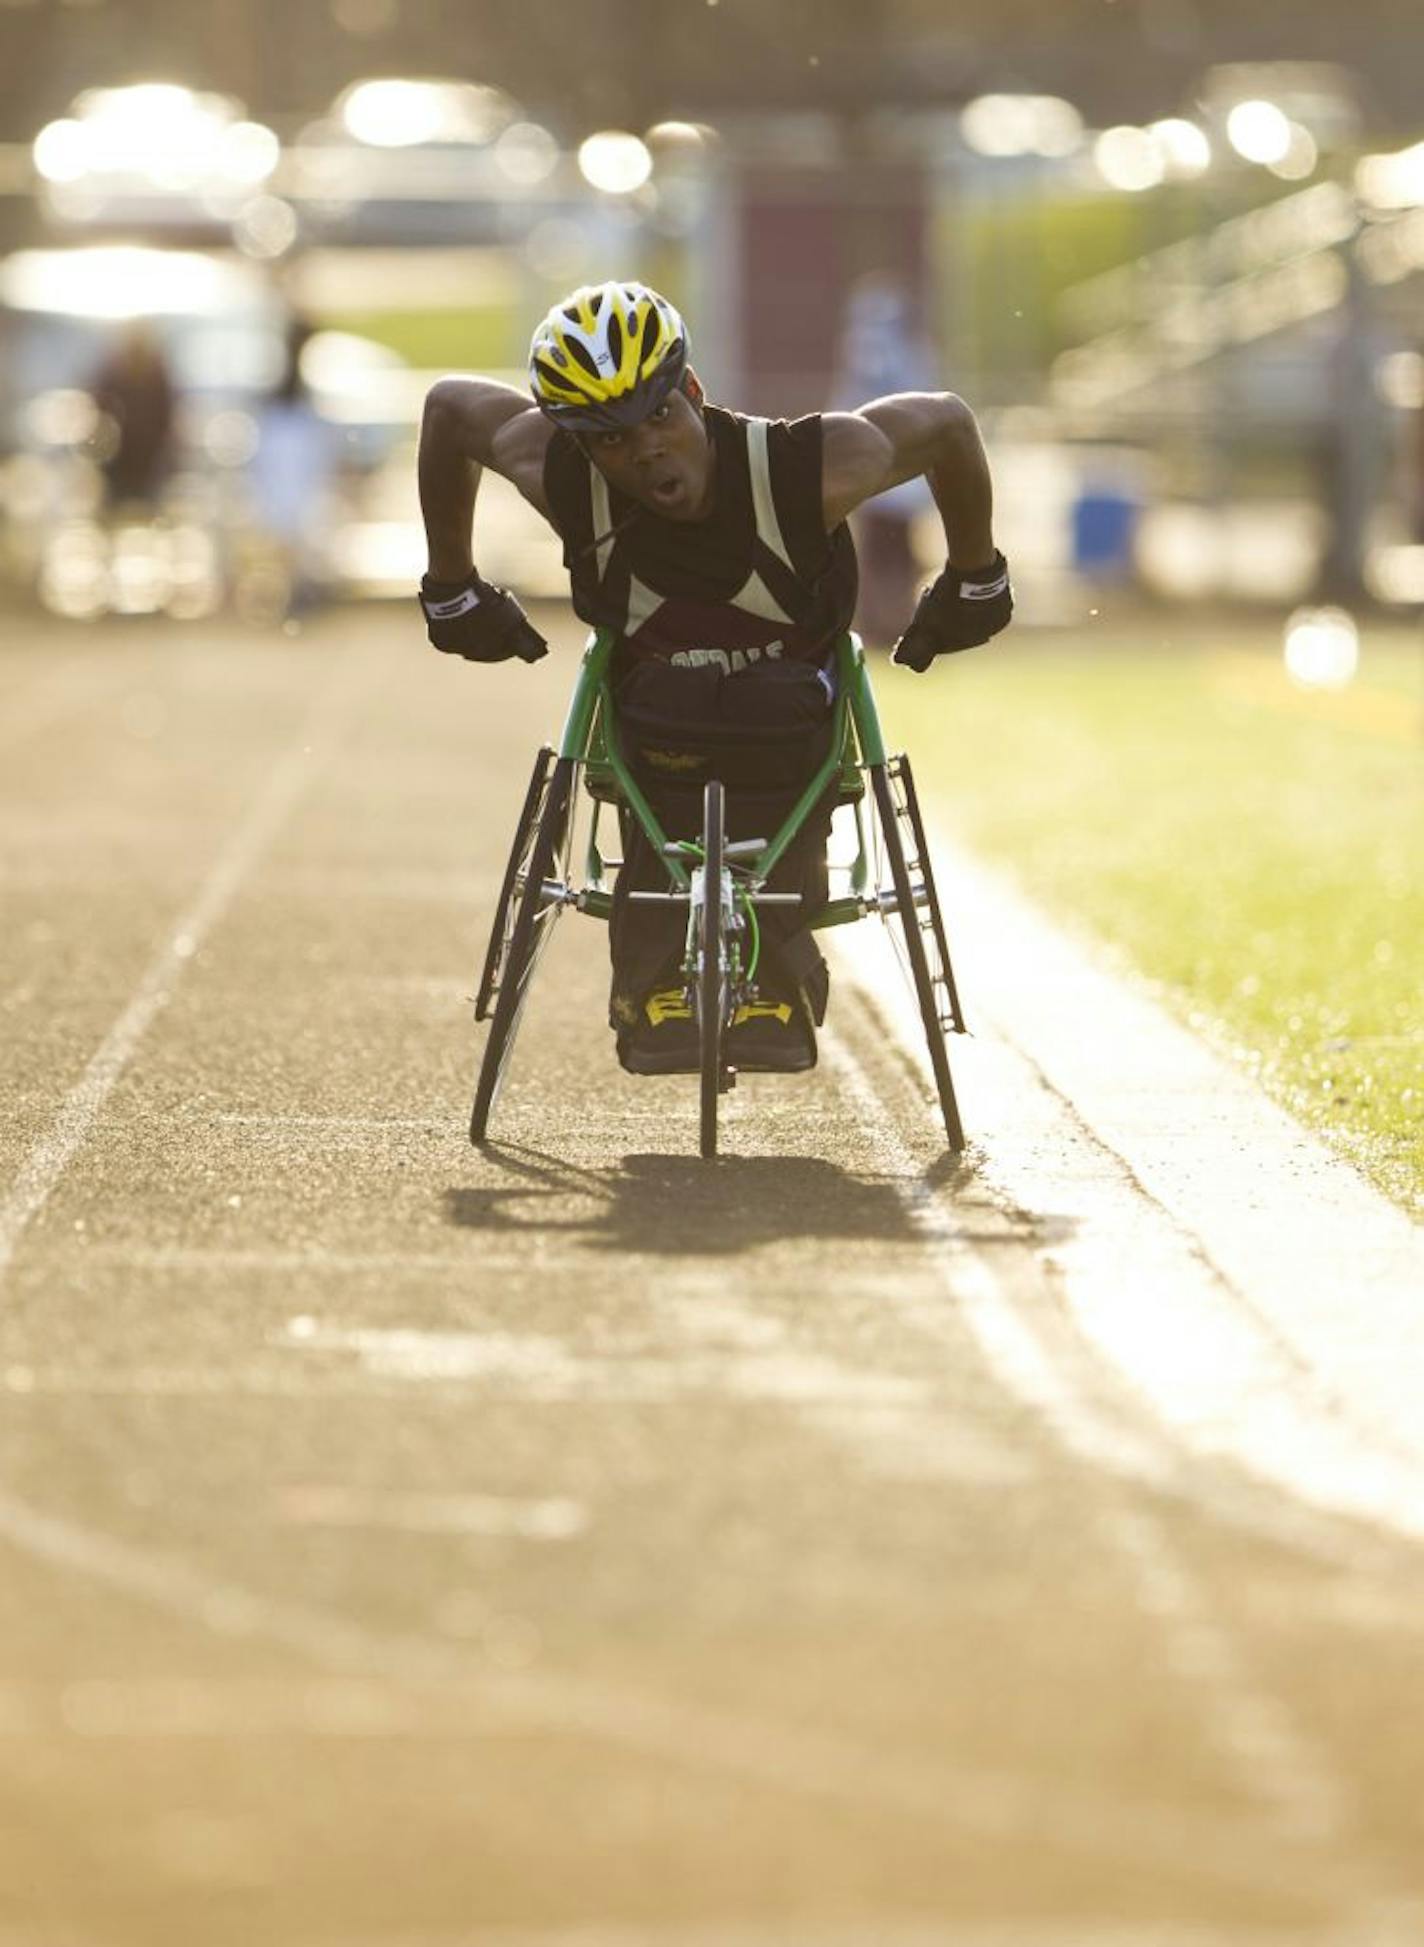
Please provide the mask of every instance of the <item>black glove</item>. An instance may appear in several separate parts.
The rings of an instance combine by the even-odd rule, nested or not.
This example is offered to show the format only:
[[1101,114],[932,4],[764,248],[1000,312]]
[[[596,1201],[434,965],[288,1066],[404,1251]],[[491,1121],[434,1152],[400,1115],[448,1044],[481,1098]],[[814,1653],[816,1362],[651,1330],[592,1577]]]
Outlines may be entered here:
[[427,624],[428,639],[438,650],[474,661],[492,663],[517,657],[532,664],[548,653],[547,643],[530,624],[516,599],[506,591],[487,583],[474,570],[460,582],[443,582],[424,576],[418,596]]
[[911,622],[895,646],[892,661],[918,672],[926,671],[937,655],[965,650],[985,643],[1007,626],[1013,614],[1013,600],[1006,558],[998,552],[984,568],[963,572],[949,567],[922,593]]

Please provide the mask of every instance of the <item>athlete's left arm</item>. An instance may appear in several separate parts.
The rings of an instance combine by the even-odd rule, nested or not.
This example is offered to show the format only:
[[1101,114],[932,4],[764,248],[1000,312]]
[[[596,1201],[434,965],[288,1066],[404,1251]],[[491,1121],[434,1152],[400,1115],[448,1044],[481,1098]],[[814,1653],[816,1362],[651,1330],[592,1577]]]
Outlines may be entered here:
[[926,478],[945,524],[947,567],[921,598],[912,622],[896,647],[895,660],[922,671],[938,654],[981,645],[1006,626],[1014,610],[1007,566],[993,539],[993,482],[975,417],[963,400],[952,394],[906,393],[875,400],[855,412],[824,414],[822,462],[823,515],[829,532],[861,503],[913,477]]
[[992,483],[975,415],[960,397],[946,393],[906,393],[875,400],[853,412],[824,414],[822,473],[823,509],[828,532],[864,501],[911,478],[923,476],[929,484],[945,523],[948,562],[964,570],[984,564],[994,556]]

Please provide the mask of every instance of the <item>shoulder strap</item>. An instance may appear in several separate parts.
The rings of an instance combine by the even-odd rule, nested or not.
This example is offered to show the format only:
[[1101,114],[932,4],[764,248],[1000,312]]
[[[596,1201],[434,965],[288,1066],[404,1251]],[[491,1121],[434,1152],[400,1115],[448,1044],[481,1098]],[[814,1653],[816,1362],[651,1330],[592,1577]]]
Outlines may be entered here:
[[[813,597],[792,566],[777,510],[771,474],[768,419],[750,417],[745,420],[746,448],[756,530],[753,546],[753,575],[739,600],[759,613],[779,612],[786,619],[804,627],[814,607]],[[774,606],[770,611],[759,606],[767,595]]]
[[628,581],[627,569],[620,570],[615,539],[607,535],[610,522],[607,483],[571,436],[559,429],[546,452],[544,476],[545,493],[555,525],[564,542],[564,561],[570,577],[571,593],[576,613],[588,623],[622,632],[626,625]]
[[779,520],[771,478],[769,447],[769,421],[764,418],[748,418],[746,422],[747,452],[758,540],[790,569],[791,561]]

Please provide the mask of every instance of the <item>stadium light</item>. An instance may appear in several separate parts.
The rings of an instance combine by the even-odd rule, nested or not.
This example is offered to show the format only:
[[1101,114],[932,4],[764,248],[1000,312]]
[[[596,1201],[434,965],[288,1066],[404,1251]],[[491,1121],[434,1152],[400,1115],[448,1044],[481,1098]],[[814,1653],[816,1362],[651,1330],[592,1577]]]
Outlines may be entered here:
[[638,136],[622,131],[603,131],[587,137],[578,150],[578,165],[586,181],[594,188],[613,195],[631,194],[648,182],[654,164],[649,149]]
[[1289,156],[1293,137],[1293,124],[1283,110],[1274,103],[1258,99],[1239,102],[1229,112],[1226,125],[1228,139],[1231,145],[1244,160],[1268,166],[1280,164]]
[[960,131],[966,144],[978,154],[999,159],[1033,155],[1059,159],[1075,153],[1083,141],[1083,119],[1071,102],[1055,96],[1008,94],[988,94],[970,101],[960,114]]
[[497,89],[457,81],[390,78],[373,78],[354,83],[338,98],[336,113],[347,134],[357,142],[379,148],[408,148],[430,143],[488,143],[511,118],[512,105]]

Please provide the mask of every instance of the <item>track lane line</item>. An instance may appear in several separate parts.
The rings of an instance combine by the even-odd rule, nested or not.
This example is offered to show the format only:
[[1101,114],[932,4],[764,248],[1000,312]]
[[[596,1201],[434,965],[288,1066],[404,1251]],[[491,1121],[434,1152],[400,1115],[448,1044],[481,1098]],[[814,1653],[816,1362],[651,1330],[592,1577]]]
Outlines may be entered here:
[[355,678],[343,667],[339,681],[324,689],[305,717],[294,741],[285,751],[140,978],[133,993],[43,1135],[30,1149],[0,1210],[0,1283],[26,1230],[41,1211],[88,1136],[155,1019],[163,1012],[191,960],[230,906],[243,881],[283,825],[311,778],[331,755],[375,666],[372,662]]
[[[1034,1409],[1064,1452],[1104,1481],[1107,1491],[1090,1517],[1136,1582],[1141,1609],[1160,1623],[1172,1674],[1202,1697],[1204,1719],[1222,1756],[1277,1838],[1315,1850],[1348,1854],[1339,1874],[1349,1921],[1366,1932],[1377,1926],[1383,1939],[1424,1937],[1424,1905],[1395,1885],[1362,1844],[1355,1796],[1278,1697],[1254,1677],[1206,1597],[1173,1549],[1143,1480],[1135,1480],[1104,1450],[1102,1417],[1080,1394],[1014,1300],[987,1254],[971,1249],[897,1128],[895,1118],[845,1035],[833,1033],[826,1040],[827,1055],[870,1127],[877,1131],[908,1217],[940,1265],[954,1320],[968,1328],[1006,1391]],[[905,1313],[929,1337],[938,1336],[934,1316],[915,1306]]]
[[[476,1655],[432,1637],[370,1627],[339,1613],[268,1596],[172,1557],[43,1511],[17,1496],[0,1493],[0,1539],[37,1560],[156,1607],[212,1634],[266,1639],[322,1667],[445,1691],[452,1682],[489,1713],[488,1735],[588,1738],[688,1771],[735,1776],[755,1786],[863,1811],[870,1808],[914,1819],[965,1841],[1020,1843],[1025,1832],[1068,1855],[1181,1874],[1187,1865],[1205,1881],[1266,1891],[1278,1884],[1280,1861],[1262,1859],[1259,1835],[1242,1831],[1239,1817],[1198,1816],[1170,1807],[1090,1795],[1084,1787],[1050,1800],[1035,1780],[886,1757],[878,1748],[802,1727],[782,1727],[620,1686],[535,1669],[480,1668]],[[1338,1874],[1305,1846],[1291,1860],[1302,1892],[1323,1899],[1336,1894]]]

